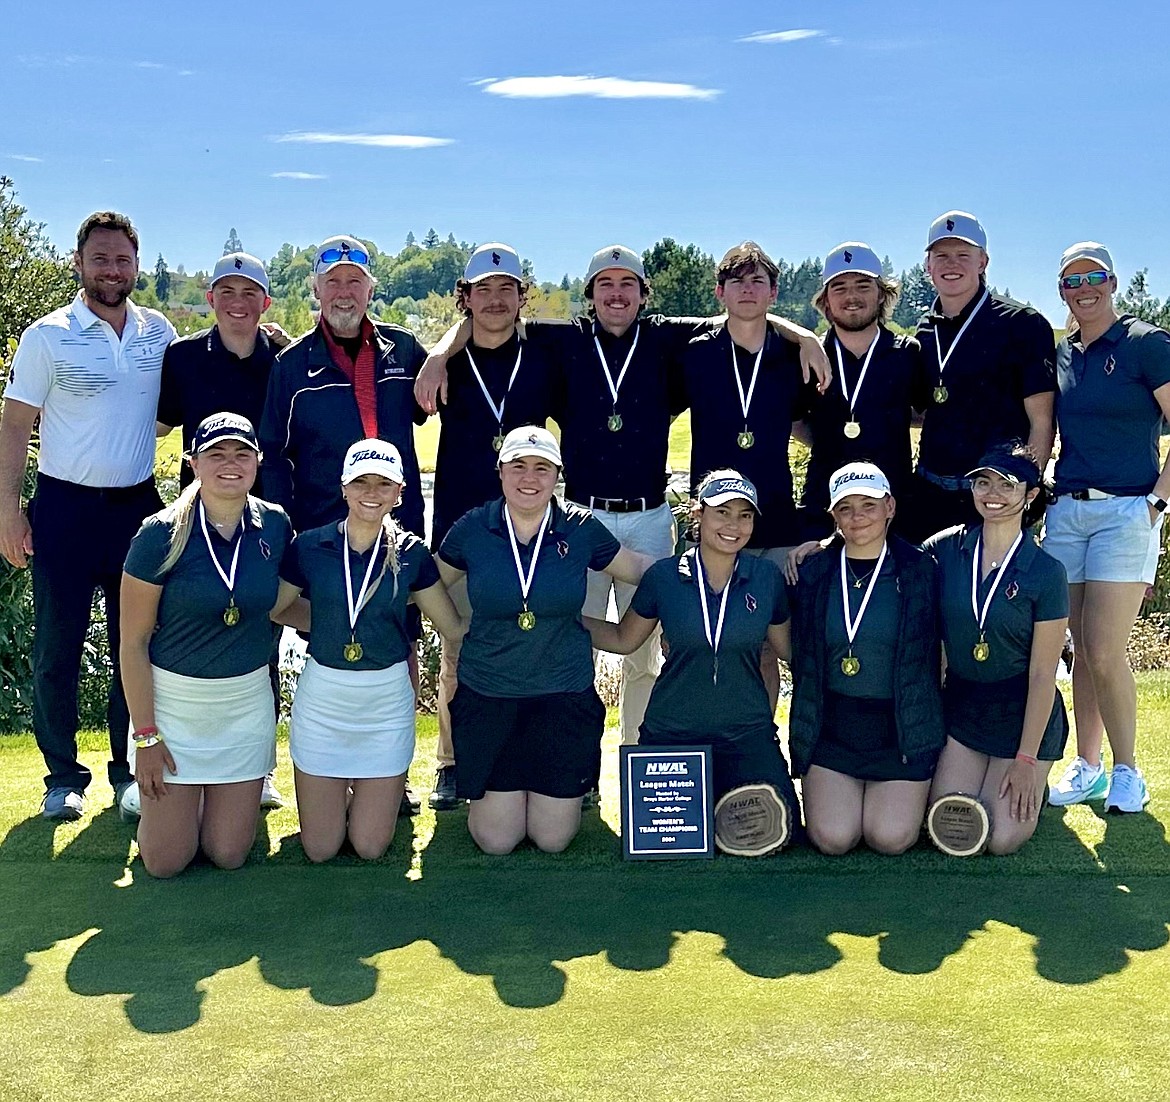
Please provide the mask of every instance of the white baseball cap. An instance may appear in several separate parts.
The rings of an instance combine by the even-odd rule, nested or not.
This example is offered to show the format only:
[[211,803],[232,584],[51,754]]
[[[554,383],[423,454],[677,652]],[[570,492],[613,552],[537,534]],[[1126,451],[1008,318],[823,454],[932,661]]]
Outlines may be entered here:
[[1090,260],[1098,264],[1111,275],[1115,272],[1113,261],[1109,250],[1102,244],[1092,241],[1082,241],[1069,246],[1062,255],[1060,263],[1059,274],[1063,275],[1068,266],[1079,260]]
[[556,438],[546,428],[530,425],[519,427],[510,431],[505,438],[499,453],[499,464],[511,462],[519,458],[530,456],[548,459],[559,467],[563,466],[560,448]]
[[822,286],[826,285],[837,276],[850,273],[864,274],[879,280],[882,275],[882,263],[873,250],[863,242],[845,242],[834,248],[825,259],[822,274]]
[[345,457],[341,479],[342,485],[347,485],[364,474],[377,474],[399,484],[404,484],[405,478],[401,456],[395,445],[377,438],[367,438],[357,442],[350,447]]
[[244,252],[234,252],[223,255],[215,264],[209,286],[213,288],[218,281],[229,276],[238,276],[248,279],[261,287],[267,296],[270,292],[269,280],[264,264],[256,257]]
[[516,251],[508,245],[497,242],[493,242],[478,247],[471,255],[465,267],[462,279],[472,284],[494,275],[506,275],[522,283],[524,278],[520,259]]
[[927,250],[938,242],[947,239],[956,239],[974,245],[984,251],[987,251],[987,234],[978,219],[968,212],[953,210],[940,215],[931,225],[928,235]]
[[829,509],[834,508],[839,501],[847,496],[856,495],[880,499],[891,495],[890,483],[884,473],[875,464],[864,462],[856,462],[845,465],[833,473],[829,483],[830,498]]
[[354,236],[338,235],[327,239],[320,244],[316,252],[312,269],[314,275],[323,275],[340,264],[351,264],[359,268],[372,278],[370,253],[366,245]]
[[611,269],[618,269],[628,271],[644,282],[646,278],[643,261],[639,254],[628,247],[615,244],[598,250],[591,259],[585,277],[584,282],[587,287],[600,272]]

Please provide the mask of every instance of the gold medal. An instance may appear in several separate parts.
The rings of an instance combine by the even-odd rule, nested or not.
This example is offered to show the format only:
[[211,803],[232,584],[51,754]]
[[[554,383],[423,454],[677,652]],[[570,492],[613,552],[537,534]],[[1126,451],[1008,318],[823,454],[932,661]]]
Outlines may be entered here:
[[498,453],[501,450],[505,437],[502,433],[495,436],[492,442],[493,450]]
[[845,436],[850,439],[855,439],[859,437],[861,432],[861,428],[858,422],[851,420],[844,425],[843,431]]
[[615,413],[607,419],[607,426],[610,432],[617,432],[621,430],[623,426],[623,421],[621,415]]
[[518,615],[517,622],[520,629],[527,632],[533,630],[536,624],[536,618],[534,613],[527,609],[525,609]]
[[354,639],[343,646],[343,656],[346,661],[352,663],[359,661],[363,657],[364,651],[362,645]]
[[240,617],[240,610],[234,603],[234,598],[225,609],[222,616],[224,624],[229,627],[235,626],[239,623]]
[[860,660],[851,654],[849,654],[841,660],[840,667],[843,674],[848,677],[852,677],[858,674],[860,670]]
[[753,447],[755,442],[754,433],[746,430],[738,434],[737,441],[738,446],[742,449],[749,449]]
[[948,389],[944,386],[940,384],[933,389],[933,399],[938,404],[943,404],[947,402],[949,395]]
[[988,643],[982,639],[974,645],[972,652],[975,661],[982,663],[988,660],[990,653],[990,647]]

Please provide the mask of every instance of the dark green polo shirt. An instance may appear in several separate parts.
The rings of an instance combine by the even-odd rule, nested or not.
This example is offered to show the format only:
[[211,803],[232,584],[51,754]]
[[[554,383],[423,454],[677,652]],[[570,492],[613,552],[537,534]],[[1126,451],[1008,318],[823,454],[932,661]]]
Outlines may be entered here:
[[[956,526],[932,536],[923,546],[939,564],[938,579],[943,638],[949,669],[966,681],[995,682],[1026,673],[1029,669],[1034,623],[1061,619],[1068,616],[1068,588],[1064,566],[1044,551],[1027,534],[1005,571],[989,608],[985,628],[990,651],[987,661],[977,663],[972,653],[980,635],[971,602],[971,576],[976,544],[982,526]],[[981,609],[995,577],[993,572],[980,582],[977,598]]]
[[150,660],[158,668],[189,677],[216,678],[240,676],[267,665],[272,647],[272,624],[268,616],[277,598],[279,565],[292,536],[290,521],[281,507],[250,497],[243,514],[244,533],[227,540],[211,529],[211,543],[224,574],[230,573],[236,537],[242,540],[235,579],[234,600],[240,614],[238,624],[228,627],[222,618],[229,601],[229,592],[212,563],[196,512],[195,523],[183,552],[171,571],[164,574],[159,570],[169,548],[172,529],[167,509],[146,518],[130,546],[124,569],[132,577],[162,587],[156,627],[149,646]]
[[[586,509],[554,499],[549,531],[544,535],[527,606],[537,619],[533,629],[525,632],[517,624],[523,606],[520,585],[500,499],[466,513],[449,531],[438,553],[445,562],[467,573],[468,593],[472,614],[470,629],[463,642],[458,667],[459,681],[483,696],[515,698],[585,691],[593,682],[591,641],[579,618],[586,593],[587,570],[604,570],[621,550],[620,542]],[[534,541],[519,546],[520,561],[526,573],[531,562]]]
[[[309,654],[321,665],[341,669],[364,670],[386,669],[406,659],[412,648],[406,623],[407,606],[411,593],[432,587],[439,579],[438,569],[422,540],[412,533],[397,530],[398,581],[397,595],[390,567],[357,617],[354,635],[364,650],[360,660],[347,663],[342,650],[350,640],[343,539],[339,524],[333,523],[298,534],[290,545],[281,566],[281,578],[301,589],[312,608]],[[350,564],[353,595],[356,602],[372,553],[384,558],[387,546],[384,536],[370,549],[360,554],[350,550]],[[381,570],[380,564],[373,568],[375,582]]]
[[[705,635],[694,558],[698,550],[693,548],[679,557],[660,560],[646,572],[633,598],[631,609],[641,617],[660,621],[668,649],[664,667],[653,688],[645,717],[646,732],[676,740],[686,736],[701,742],[713,738],[732,740],[775,728],[760,668],[760,653],[769,625],[787,623],[790,615],[785,582],[778,568],[769,560],[740,554],[731,579],[719,649],[718,683],[712,682],[714,652]],[[706,590],[711,627],[714,632],[722,595]]]
[[[845,676],[839,663],[850,652],[841,597],[838,565],[831,588],[827,608],[826,636],[828,660],[827,689],[840,695],[873,699],[892,699],[894,692],[894,664],[898,643],[898,624],[901,600],[892,555],[887,556],[852,647],[852,653],[860,662],[860,669],[855,676]],[[868,578],[858,590],[850,573],[849,596],[851,617],[856,618],[865,595]],[[857,577],[864,577],[877,560],[850,560],[849,564]],[[832,553],[839,565],[840,551],[836,549]]]

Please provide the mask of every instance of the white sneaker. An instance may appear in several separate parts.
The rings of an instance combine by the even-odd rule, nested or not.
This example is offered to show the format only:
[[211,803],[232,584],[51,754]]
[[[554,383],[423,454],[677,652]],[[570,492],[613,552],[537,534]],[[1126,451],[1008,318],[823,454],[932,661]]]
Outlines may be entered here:
[[139,786],[135,780],[118,786],[116,801],[120,819],[124,822],[133,824],[139,821],[141,817],[141,796]]
[[1078,755],[1068,767],[1056,785],[1049,787],[1049,804],[1053,806],[1062,806],[1099,799],[1105,796],[1110,783],[1102,762],[1093,767],[1083,758]]
[[1105,799],[1105,808],[1106,812],[1139,813],[1151,798],[1140,769],[1123,764],[1116,764],[1112,770]]
[[270,810],[282,808],[285,804],[282,797],[274,782],[272,773],[265,776],[262,788],[260,803],[261,808]]

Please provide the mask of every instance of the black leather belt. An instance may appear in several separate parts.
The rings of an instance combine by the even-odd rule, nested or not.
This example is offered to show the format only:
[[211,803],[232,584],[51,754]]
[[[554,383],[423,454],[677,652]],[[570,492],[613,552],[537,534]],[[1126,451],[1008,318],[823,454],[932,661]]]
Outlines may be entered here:
[[591,509],[619,513],[625,513],[647,511],[657,508],[664,503],[665,497],[650,498],[614,499],[592,496],[585,499],[585,504]]

